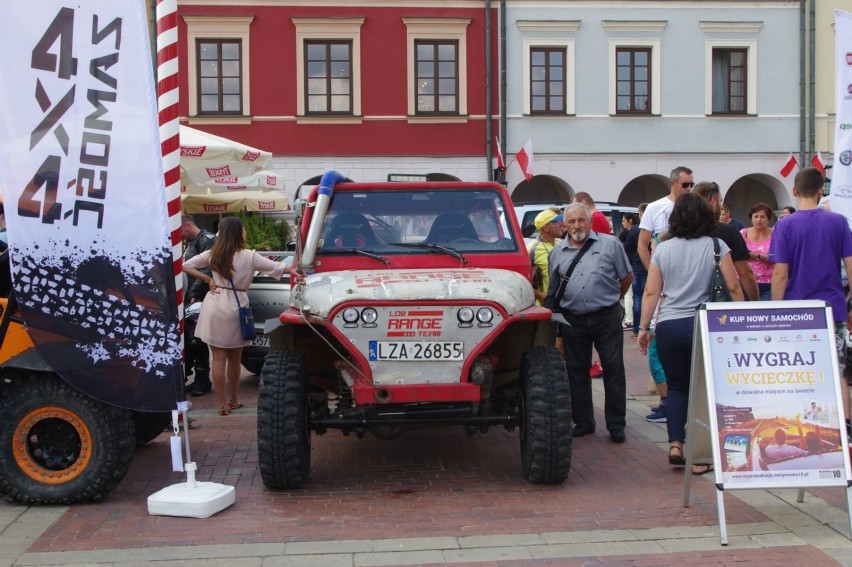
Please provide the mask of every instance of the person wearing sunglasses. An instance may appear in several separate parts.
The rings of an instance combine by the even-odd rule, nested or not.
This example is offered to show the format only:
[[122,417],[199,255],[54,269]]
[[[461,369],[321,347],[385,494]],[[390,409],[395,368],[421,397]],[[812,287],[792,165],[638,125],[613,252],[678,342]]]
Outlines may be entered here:
[[681,194],[691,191],[695,184],[692,170],[684,166],[680,166],[673,169],[670,174],[670,193],[648,205],[639,225],[638,252],[643,265],[647,271],[650,264],[650,245],[651,237],[659,233],[668,231],[668,220],[676,200]]

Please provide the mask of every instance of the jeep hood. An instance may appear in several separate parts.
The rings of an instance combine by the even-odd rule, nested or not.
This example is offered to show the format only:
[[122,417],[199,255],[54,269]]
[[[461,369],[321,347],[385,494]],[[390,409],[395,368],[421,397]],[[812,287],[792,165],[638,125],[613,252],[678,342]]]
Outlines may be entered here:
[[510,316],[535,304],[532,286],[528,280],[518,273],[506,270],[472,268],[468,269],[432,270],[357,270],[341,272],[318,273],[307,276],[303,284],[293,288],[290,298],[290,306],[301,310],[307,308],[312,315],[327,318],[333,309],[344,302],[363,301],[391,302],[398,301],[436,301],[485,300],[499,304]]

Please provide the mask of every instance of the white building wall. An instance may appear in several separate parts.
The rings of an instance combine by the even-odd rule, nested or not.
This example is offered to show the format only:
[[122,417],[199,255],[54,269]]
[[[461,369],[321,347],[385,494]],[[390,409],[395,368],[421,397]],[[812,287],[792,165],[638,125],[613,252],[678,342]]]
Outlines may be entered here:
[[[696,180],[716,180],[725,192],[736,180],[753,175],[779,188],[779,202],[788,197],[793,178],[781,178],[779,172],[789,153],[799,147],[799,3],[794,1],[559,1],[513,0],[507,4],[507,152],[511,157],[528,139],[532,139],[537,173],[558,176],[576,191],[589,191],[599,200],[616,200],[626,184],[640,175],[665,175],[678,164],[695,169]],[[573,87],[574,115],[552,117],[532,116],[524,112],[528,89],[524,80],[525,44],[547,45],[551,42],[570,42],[574,66],[569,68],[569,89]],[[659,72],[657,116],[612,116],[612,43],[651,45],[658,51]],[[724,42],[748,45],[752,56],[750,88],[752,114],[745,116],[708,116],[708,45],[728,45]],[[510,190],[524,179],[514,165],[507,171]]]

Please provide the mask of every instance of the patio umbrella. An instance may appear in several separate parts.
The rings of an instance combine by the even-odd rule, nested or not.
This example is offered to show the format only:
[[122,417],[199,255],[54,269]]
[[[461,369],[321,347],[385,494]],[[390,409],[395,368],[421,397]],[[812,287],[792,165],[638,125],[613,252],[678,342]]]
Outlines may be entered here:
[[204,213],[210,214],[233,213],[243,211],[268,212],[289,210],[289,198],[281,192],[250,190],[239,191],[212,193],[184,193],[181,197],[182,212],[189,214]]
[[235,141],[185,126],[180,126],[180,158],[181,180],[185,192],[206,193],[208,189],[228,191],[228,187],[248,187],[260,190],[279,190],[283,188],[283,182],[278,175],[273,172],[264,171],[271,159],[272,154]]

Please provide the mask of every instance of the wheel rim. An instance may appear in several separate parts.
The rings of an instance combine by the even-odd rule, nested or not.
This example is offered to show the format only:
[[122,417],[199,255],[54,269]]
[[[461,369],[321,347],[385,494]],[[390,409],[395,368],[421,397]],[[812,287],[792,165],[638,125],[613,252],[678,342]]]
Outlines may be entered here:
[[80,476],[86,468],[91,458],[91,435],[83,420],[75,413],[59,407],[43,407],[29,412],[16,426],[13,437],[13,452],[16,463],[25,474],[36,481],[48,484],[59,484],[68,482]]

